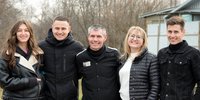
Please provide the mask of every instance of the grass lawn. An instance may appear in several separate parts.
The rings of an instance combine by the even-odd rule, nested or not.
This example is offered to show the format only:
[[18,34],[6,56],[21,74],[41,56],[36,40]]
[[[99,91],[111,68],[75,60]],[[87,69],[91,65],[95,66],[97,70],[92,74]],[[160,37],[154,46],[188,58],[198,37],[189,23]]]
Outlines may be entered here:
[[81,100],[82,96],[82,91],[81,82],[81,78],[79,81],[79,100]]

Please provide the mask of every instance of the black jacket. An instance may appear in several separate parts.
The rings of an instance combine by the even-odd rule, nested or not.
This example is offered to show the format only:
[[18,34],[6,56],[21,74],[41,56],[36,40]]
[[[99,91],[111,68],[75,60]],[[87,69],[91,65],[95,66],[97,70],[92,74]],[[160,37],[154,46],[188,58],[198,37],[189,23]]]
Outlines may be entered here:
[[77,85],[78,81],[77,74],[77,70],[75,64],[75,57],[77,53],[83,50],[83,46],[78,42],[74,40],[70,32],[68,36],[65,40],[61,41],[57,41],[54,37],[51,29],[50,28],[48,35],[48,36],[44,41],[40,42],[39,46],[43,49],[44,53],[44,70],[43,68],[45,78],[46,80],[47,87],[46,91],[46,95],[48,99],[49,100],[77,100],[78,95],[77,94],[78,87]]
[[[199,88],[200,82],[200,52],[196,49],[188,45],[186,41],[183,41],[183,42],[179,49],[173,52],[168,47],[161,49],[158,53],[159,64],[160,68],[161,82],[161,90],[160,99],[163,100],[200,100],[200,86]],[[193,94],[193,89],[195,85],[196,82],[198,86],[195,94]]]
[[82,79],[82,86],[83,96],[83,100],[120,100],[119,91],[119,82],[118,77],[117,70],[119,66],[119,61],[118,56],[119,58],[119,52],[115,49],[109,47],[105,47],[105,49],[102,53],[102,54],[97,57],[93,57],[89,51],[88,53],[88,49],[81,52],[77,55],[77,61],[76,61],[79,68],[79,71],[83,78]]
[[[40,65],[33,55],[30,56],[29,60],[26,60],[21,54],[17,53],[15,53],[16,61],[16,66],[12,69],[9,68],[7,63],[4,59],[0,59],[0,84],[2,89],[3,87],[3,94],[2,96],[3,100],[45,100],[44,96],[43,87],[44,86],[43,83],[44,81],[40,73],[39,74],[39,69]],[[38,83],[36,78],[39,78],[43,80],[39,82]],[[32,67],[27,67],[29,66],[34,66]],[[31,69],[32,68],[34,69]]]
[[[140,55],[135,58],[132,64],[130,71],[129,89],[130,100],[158,100],[159,89],[160,87],[160,78],[158,65],[157,58],[156,56],[150,53],[149,53],[147,49],[145,49]],[[126,61],[127,60],[122,59],[122,63],[121,67],[123,67],[123,66]]]

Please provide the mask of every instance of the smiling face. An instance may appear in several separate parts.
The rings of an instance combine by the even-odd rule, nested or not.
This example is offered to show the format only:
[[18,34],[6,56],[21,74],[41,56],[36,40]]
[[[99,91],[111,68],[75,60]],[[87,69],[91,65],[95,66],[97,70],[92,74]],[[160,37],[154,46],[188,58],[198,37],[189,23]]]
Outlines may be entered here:
[[148,40],[146,32],[141,27],[137,26],[133,26],[131,27],[130,27],[125,37],[124,42],[124,54],[122,54],[126,57],[124,58],[128,57],[131,53],[138,53],[147,48],[147,42]]
[[140,50],[142,47],[144,43],[143,39],[144,37],[142,33],[140,31],[136,30],[131,30],[133,31],[129,34],[128,38],[127,42],[128,40],[128,44],[130,47],[132,52],[136,52],[140,51]]
[[64,40],[68,35],[71,30],[71,28],[68,22],[66,21],[61,21],[55,20],[52,26],[52,31],[55,38],[59,41]]
[[88,41],[90,49],[94,51],[98,51],[101,47],[102,48],[107,38],[107,35],[102,33],[102,30],[91,30],[89,34],[88,35]]
[[169,41],[171,45],[175,45],[183,41],[183,38],[185,34],[185,30],[184,27],[185,23],[183,18],[179,16],[172,16],[172,17],[168,19],[166,23],[167,27],[167,35],[168,41]]
[[30,33],[26,25],[25,24],[21,24],[18,29],[16,34],[19,46],[21,44],[27,44],[28,41],[30,37]]
[[174,25],[168,25],[167,28],[167,36],[170,43],[170,44],[175,45],[181,42],[182,42],[185,32],[185,31],[180,25],[176,24]]

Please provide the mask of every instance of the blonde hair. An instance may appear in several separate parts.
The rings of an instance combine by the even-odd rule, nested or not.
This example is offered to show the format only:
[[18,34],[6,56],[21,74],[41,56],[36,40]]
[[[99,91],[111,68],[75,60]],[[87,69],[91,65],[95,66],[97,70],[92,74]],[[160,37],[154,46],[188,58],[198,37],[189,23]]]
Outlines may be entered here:
[[134,30],[136,30],[142,34],[143,38],[143,44],[141,48],[140,49],[140,53],[143,49],[147,48],[147,40],[148,42],[147,38],[147,34],[146,33],[141,27],[137,26],[133,26],[131,27],[130,27],[125,37],[124,42],[124,52],[122,57],[123,59],[127,59],[128,57],[131,53],[131,49],[129,45],[128,44],[128,39],[130,35],[133,31]]

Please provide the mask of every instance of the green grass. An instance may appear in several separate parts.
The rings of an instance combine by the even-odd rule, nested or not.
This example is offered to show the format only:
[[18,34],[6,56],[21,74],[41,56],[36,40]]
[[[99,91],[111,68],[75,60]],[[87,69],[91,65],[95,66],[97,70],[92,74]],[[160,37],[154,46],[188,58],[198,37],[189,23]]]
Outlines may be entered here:
[[78,83],[79,83],[79,100],[81,100],[82,96],[82,91],[81,82],[81,78]]
[[[79,100],[81,100],[82,96],[81,81],[80,79],[79,81]],[[0,87],[0,100],[2,100],[1,96],[2,98],[2,91],[3,91]]]

